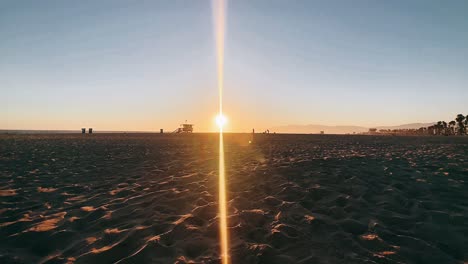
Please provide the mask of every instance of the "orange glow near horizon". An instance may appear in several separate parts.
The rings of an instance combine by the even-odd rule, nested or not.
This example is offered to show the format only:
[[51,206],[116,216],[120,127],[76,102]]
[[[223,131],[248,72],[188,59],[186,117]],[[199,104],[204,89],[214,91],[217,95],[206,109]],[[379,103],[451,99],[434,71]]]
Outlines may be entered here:
[[227,194],[226,181],[224,157],[223,126],[225,125],[226,119],[223,113],[224,64],[224,49],[225,27],[225,0],[212,0],[215,33],[217,68],[217,84],[219,96],[218,100],[219,108],[216,120],[219,130],[219,223],[221,260],[223,264],[229,264],[229,241],[227,223]]

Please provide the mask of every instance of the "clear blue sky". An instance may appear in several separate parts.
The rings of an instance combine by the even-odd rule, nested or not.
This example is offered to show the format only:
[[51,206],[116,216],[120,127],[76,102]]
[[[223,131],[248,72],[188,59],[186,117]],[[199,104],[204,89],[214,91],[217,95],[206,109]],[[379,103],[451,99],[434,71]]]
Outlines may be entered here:
[[[273,126],[291,124],[357,125],[368,126],[449,120],[459,113],[468,114],[468,1],[332,1],[228,0],[225,59],[225,110],[231,131],[248,131],[253,127],[264,129]],[[217,110],[216,66],[211,1],[168,1],[0,1],[0,128],[19,129],[78,129],[85,126],[108,130],[173,130],[186,119],[196,124],[198,131],[215,130],[213,119]]]

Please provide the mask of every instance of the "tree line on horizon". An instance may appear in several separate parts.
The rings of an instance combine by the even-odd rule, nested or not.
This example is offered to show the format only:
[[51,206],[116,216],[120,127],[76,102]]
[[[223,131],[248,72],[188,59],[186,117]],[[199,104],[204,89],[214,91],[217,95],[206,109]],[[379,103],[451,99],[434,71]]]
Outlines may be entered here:
[[[454,135],[467,135],[468,119],[468,115],[458,114],[455,119],[448,122],[444,121],[439,121],[433,125],[428,127],[422,127],[418,129],[380,129],[378,132],[382,134],[396,134],[419,135],[447,135],[445,136]],[[370,133],[377,131],[370,130]]]

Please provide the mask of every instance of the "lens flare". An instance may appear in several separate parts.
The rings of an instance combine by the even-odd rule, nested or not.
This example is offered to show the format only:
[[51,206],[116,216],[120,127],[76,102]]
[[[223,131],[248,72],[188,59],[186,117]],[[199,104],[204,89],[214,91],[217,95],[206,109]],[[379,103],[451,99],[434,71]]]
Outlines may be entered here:
[[223,127],[226,122],[226,119],[223,114],[224,63],[224,48],[225,26],[225,0],[212,0],[216,48],[217,70],[217,82],[219,97],[218,103],[219,105],[219,112],[216,120],[219,127],[219,221],[220,243],[221,259],[223,264],[229,264],[229,242],[227,224],[227,194],[225,170],[224,157]]

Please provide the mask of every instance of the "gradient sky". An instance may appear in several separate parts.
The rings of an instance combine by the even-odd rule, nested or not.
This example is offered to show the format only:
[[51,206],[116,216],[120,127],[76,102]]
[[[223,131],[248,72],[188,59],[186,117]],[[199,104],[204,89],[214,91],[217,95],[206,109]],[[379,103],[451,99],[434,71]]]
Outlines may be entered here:
[[[461,0],[441,1],[336,1],[230,0],[228,6],[225,57],[225,112],[229,119],[228,131],[249,131],[254,127],[259,131],[276,125],[299,124],[350,125],[372,126],[450,120],[458,113],[468,114],[468,1]],[[0,1],[0,129],[75,129],[93,127],[98,130],[173,130],[186,119],[196,124],[195,131],[212,131],[216,129],[214,119],[217,109],[216,64],[211,4],[208,0],[188,1]]]

